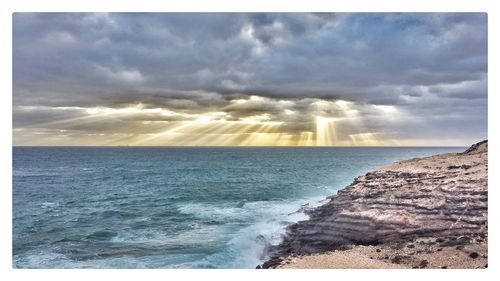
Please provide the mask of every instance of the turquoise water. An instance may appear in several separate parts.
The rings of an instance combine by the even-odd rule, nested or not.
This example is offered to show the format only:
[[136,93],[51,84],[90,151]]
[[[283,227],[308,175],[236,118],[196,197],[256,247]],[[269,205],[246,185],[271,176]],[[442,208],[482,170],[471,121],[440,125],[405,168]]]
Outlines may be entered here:
[[351,183],[356,176],[382,165],[400,160],[446,152],[460,152],[465,148],[233,148],[84,148],[14,147],[13,152],[13,266],[17,268],[253,268],[265,258],[265,245],[278,244],[287,224],[307,218],[304,214],[296,212],[303,204],[319,205],[324,197]]

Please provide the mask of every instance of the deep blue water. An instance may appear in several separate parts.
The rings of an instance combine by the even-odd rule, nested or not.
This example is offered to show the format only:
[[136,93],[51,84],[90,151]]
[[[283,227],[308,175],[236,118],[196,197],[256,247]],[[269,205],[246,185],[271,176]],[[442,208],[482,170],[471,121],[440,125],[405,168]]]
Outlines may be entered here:
[[82,148],[14,147],[13,152],[13,267],[23,268],[253,268],[262,261],[265,243],[278,244],[286,224],[306,218],[304,214],[296,212],[303,203],[319,204],[321,199],[347,185],[357,176],[379,166],[400,160],[446,152],[459,152],[466,148],[212,148],[133,148],[127,147],[105,148]]

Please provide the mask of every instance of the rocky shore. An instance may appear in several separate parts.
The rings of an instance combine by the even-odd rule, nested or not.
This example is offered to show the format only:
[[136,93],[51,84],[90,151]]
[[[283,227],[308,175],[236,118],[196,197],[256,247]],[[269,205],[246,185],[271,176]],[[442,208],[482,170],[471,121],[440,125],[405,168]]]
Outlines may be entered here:
[[282,243],[269,249],[269,260],[256,268],[487,268],[487,256],[488,222],[487,217],[488,185],[488,141],[483,141],[472,146],[463,153],[451,153],[407,160],[389,165],[359,177],[351,184],[333,196],[328,197],[329,202],[319,207],[308,211],[309,219],[289,226]]

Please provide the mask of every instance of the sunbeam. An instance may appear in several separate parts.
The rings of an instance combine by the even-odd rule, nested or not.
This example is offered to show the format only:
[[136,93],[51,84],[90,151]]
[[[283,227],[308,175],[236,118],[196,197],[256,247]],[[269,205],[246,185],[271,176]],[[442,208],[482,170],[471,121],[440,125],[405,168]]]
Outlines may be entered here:
[[316,116],[316,146],[331,146],[337,144],[337,137],[336,133],[335,124],[336,118],[327,118],[319,116]]

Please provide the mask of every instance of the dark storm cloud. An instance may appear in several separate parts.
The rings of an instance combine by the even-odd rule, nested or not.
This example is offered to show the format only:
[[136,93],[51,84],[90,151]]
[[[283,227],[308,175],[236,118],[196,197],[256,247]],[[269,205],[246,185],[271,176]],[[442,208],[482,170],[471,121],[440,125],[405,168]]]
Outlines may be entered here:
[[[90,107],[103,106],[115,108],[141,103],[148,108],[163,107],[189,114],[198,112],[224,110],[235,118],[265,113],[277,118],[285,118],[281,112],[286,109],[305,114],[314,111],[310,105],[316,99],[334,100],[341,99],[364,105],[396,105],[418,120],[421,128],[432,128],[431,121],[452,131],[474,132],[487,136],[487,15],[479,13],[330,14],[326,13],[259,14],[203,13],[142,14],[16,13],[13,17],[13,106],[66,107]],[[56,120],[66,114],[60,111],[49,113],[45,110],[29,112],[14,111],[14,126],[28,126],[32,120]],[[231,101],[238,99],[248,99],[251,94],[269,99],[238,105]],[[308,123],[304,118],[287,116],[289,122]],[[293,105],[284,106],[279,100],[292,101]],[[477,120],[475,125],[465,120]],[[415,136],[415,131],[404,134]]]
[[[94,99],[106,99],[104,92],[114,92],[124,89],[136,89],[144,85],[180,90],[216,89],[222,92],[247,90],[270,95],[292,96],[315,95],[338,97],[338,91],[349,97],[354,92],[382,84],[399,85],[427,85],[446,84],[483,79],[486,74],[486,20],[484,14],[364,14],[329,16],[325,14],[14,14],[14,82],[17,89],[42,89],[67,95],[79,94],[86,89]],[[362,94],[350,98],[364,98]]]

